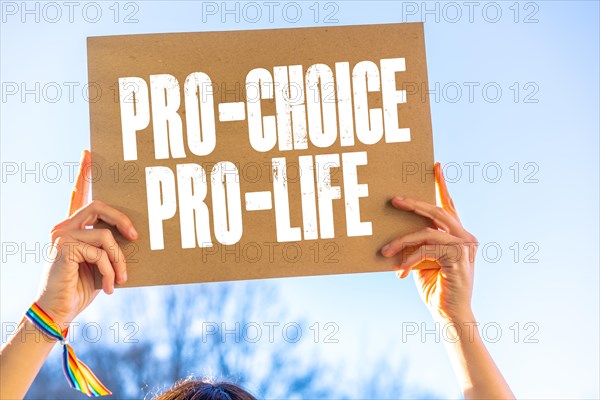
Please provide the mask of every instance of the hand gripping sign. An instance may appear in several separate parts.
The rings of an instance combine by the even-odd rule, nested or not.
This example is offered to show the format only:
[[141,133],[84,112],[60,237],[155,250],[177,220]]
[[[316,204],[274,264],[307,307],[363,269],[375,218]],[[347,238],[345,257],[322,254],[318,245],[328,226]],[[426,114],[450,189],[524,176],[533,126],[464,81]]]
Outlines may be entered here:
[[434,202],[433,150],[422,23],[337,27],[121,36],[88,38],[90,95],[93,195],[130,215],[141,236],[137,243],[121,243],[127,255],[130,286],[391,270],[399,261],[381,258],[377,250],[394,236],[427,226],[424,218],[393,210],[388,201],[395,193]]

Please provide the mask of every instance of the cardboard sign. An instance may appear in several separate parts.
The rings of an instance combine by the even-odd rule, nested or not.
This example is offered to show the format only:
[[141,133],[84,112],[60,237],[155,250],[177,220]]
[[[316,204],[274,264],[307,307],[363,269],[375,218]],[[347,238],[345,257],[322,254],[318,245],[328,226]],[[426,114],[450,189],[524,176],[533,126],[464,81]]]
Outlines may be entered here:
[[421,23],[335,27],[94,37],[88,39],[93,196],[128,214],[141,236],[136,243],[119,242],[127,256],[129,281],[126,286],[135,286],[393,270],[398,261],[383,258],[378,250],[391,239],[428,225],[424,218],[394,209],[389,202],[396,193],[434,203],[433,152],[423,28]]

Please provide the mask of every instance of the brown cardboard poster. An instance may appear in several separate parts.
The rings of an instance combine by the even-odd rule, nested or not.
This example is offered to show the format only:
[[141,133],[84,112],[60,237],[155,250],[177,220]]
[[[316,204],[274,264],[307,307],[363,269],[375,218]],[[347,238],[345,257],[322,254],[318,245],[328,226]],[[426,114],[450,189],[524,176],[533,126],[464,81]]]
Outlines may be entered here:
[[93,196],[128,214],[141,236],[134,244],[119,240],[128,260],[128,286],[137,286],[393,270],[398,260],[382,258],[378,249],[393,238],[428,225],[424,218],[394,209],[389,202],[396,193],[434,203],[433,150],[429,102],[426,92],[427,77],[423,25],[419,23],[98,37],[88,38]]

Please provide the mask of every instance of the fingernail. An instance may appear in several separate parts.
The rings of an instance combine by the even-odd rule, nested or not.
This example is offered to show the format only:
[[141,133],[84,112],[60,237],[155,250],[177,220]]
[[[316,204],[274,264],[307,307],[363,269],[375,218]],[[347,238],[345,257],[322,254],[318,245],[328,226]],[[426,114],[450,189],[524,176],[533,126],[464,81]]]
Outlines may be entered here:
[[131,227],[130,232],[131,237],[135,239],[136,238],[138,237],[138,234],[134,227]]
[[127,281],[127,273],[125,272],[124,271],[121,278],[122,282],[123,283]]
[[395,196],[394,199],[398,201],[401,201],[405,199],[404,197],[400,196]]
[[389,249],[390,248],[390,244],[388,244],[384,246],[383,247],[381,250],[382,254],[385,255]]

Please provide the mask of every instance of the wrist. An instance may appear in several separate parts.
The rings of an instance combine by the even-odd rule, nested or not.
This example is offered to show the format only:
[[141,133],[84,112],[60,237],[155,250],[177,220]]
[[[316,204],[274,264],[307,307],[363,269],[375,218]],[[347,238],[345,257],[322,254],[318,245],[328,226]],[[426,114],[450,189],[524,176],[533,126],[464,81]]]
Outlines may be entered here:
[[461,313],[446,316],[444,320],[448,323],[459,324],[459,325],[472,324],[476,324],[477,322],[476,318],[474,314],[471,310],[468,310],[467,312]]
[[23,342],[35,343],[37,346],[41,346],[45,348],[53,348],[58,341],[56,338],[51,337],[32,322],[27,318],[23,318],[21,325],[18,330],[17,335],[22,343]]
[[449,342],[455,344],[464,344],[477,342],[480,338],[478,326],[479,325],[472,311],[450,315],[439,315],[434,317],[435,321],[441,325],[446,333]]
[[433,319],[437,322],[444,324],[460,324],[458,325],[476,323],[476,318],[471,308],[470,307],[462,310],[457,310],[450,312],[446,312],[442,310],[436,310],[431,312]]
[[61,332],[62,331],[69,326],[70,322],[75,318],[69,317],[66,313],[59,310],[53,306],[53,302],[46,298],[42,294],[35,302],[52,320],[59,328]]

